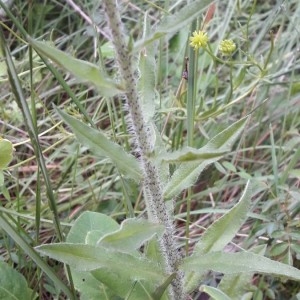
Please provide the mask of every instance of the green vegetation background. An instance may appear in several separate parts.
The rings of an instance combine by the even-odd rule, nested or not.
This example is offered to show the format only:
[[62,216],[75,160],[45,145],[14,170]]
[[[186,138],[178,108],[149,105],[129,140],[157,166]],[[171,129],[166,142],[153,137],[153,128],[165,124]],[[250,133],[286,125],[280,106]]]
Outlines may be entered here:
[[[222,39],[229,38],[235,42],[238,50],[232,59],[238,61],[247,58],[248,65],[236,65],[232,68],[225,64],[217,63],[204,51],[199,51],[198,90],[198,102],[195,106],[196,124],[193,139],[194,147],[201,147],[211,137],[256,108],[240,141],[226,157],[205,170],[193,187],[190,210],[190,247],[217,217],[236,203],[246,182],[250,178],[258,184],[252,197],[253,204],[252,215],[231,244],[233,248],[267,245],[266,256],[300,268],[299,228],[300,196],[299,188],[300,176],[299,148],[300,140],[300,44],[300,7],[297,0],[285,1],[241,1],[218,1],[214,15],[206,27],[213,51],[217,55],[217,45]],[[21,32],[9,17],[2,17],[0,22],[7,46],[10,50],[33,116],[57,208],[56,215],[66,236],[74,219],[87,210],[101,212],[120,222],[130,215],[129,201],[136,217],[146,209],[139,186],[121,177],[112,163],[105,157],[96,157],[75,140],[68,127],[63,124],[53,108],[53,104],[74,116],[86,121],[74,103],[74,98],[80,102],[87,116],[110,138],[129,151],[133,142],[126,124],[126,111],[121,97],[101,97],[91,85],[81,83],[70,74],[57,67],[67,86],[60,85],[42,59],[28,47]],[[22,114],[15,100],[2,59],[0,63],[0,135],[13,143],[15,150],[10,167],[4,171],[5,180],[0,193],[0,211],[13,225],[18,236],[26,240],[32,246],[58,241],[53,224],[53,214],[48,203],[47,183],[42,179],[39,161],[35,154],[25,127]],[[79,1],[76,6],[73,1],[21,1],[16,0],[10,10],[32,38],[49,41],[59,49],[77,58],[97,64],[112,78],[117,78],[113,50],[100,1]],[[177,101],[175,94],[180,81],[188,45],[189,25],[171,34],[167,34],[156,42],[156,79],[157,95],[154,100],[156,108],[156,124],[170,150],[180,149],[187,142],[186,125],[186,103]],[[28,257],[27,253],[8,235],[0,231],[0,260],[6,261],[25,277],[29,287],[38,293],[41,300],[61,296],[59,290]],[[140,40],[146,11],[153,28],[167,12],[175,13],[187,3],[183,1],[137,1],[121,1],[120,10],[125,28],[134,40]],[[276,280],[270,276],[254,276],[253,281],[255,288],[254,299],[294,299],[300,288],[299,283]],[[184,246],[187,209],[185,192],[175,201],[177,239]],[[63,265],[48,259],[47,265],[65,281]],[[210,278],[208,284],[218,281],[217,275]],[[200,24],[206,12],[201,12],[199,16]],[[258,70],[257,65],[263,66],[263,72]]]

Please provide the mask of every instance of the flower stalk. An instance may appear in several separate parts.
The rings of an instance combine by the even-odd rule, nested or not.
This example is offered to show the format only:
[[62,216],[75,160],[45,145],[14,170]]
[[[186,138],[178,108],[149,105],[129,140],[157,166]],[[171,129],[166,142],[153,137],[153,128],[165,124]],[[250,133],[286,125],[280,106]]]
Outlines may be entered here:
[[171,216],[167,208],[164,200],[157,167],[149,158],[154,148],[154,139],[151,134],[151,129],[144,117],[137,87],[137,81],[134,70],[132,61],[133,59],[126,43],[118,7],[115,0],[103,0],[104,7],[108,22],[116,55],[117,62],[119,66],[120,73],[125,85],[125,98],[130,118],[132,133],[135,139],[136,146],[140,156],[140,160],[143,173],[145,200],[150,221],[165,225],[165,233],[160,241],[160,247],[164,258],[165,264],[164,269],[167,274],[177,273],[172,283],[169,293],[171,299],[180,300],[184,299],[183,290],[183,278],[182,273],[177,271],[177,266],[180,259],[174,239],[174,228]]

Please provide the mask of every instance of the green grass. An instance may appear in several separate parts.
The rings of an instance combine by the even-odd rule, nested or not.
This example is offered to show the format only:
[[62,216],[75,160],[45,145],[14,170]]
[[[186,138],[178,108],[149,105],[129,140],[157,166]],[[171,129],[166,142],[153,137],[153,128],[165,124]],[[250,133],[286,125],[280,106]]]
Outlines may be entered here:
[[[249,218],[228,247],[231,251],[261,245],[266,246],[266,256],[299,268],[299,221],[300,204],[299,181],[299,156],[300,100],[299,21],[300,7],[297,0],[283,1],[272,1],[218,1],[214,16],[206,26],[212,53],[217,56],[218,43],[225,38],[233,39],[238,49],[232,58],[233,66],[219,63],[201,48],[195,60],[191,60],[194,50],[190,50],[188,44],[190,24],[157,40],[155,46],[156,53],[155,70],[157,95],[154,100],[156,108],[155,121],[168,150],[176,150],[187,144],[200,149],[215,135],[254,110],[241,139],[225,157],[204,170],[195,184],[176,198],[175,212],[178,243],[189,252],[209,225],[237,202],[247,180],[251,178],[255,184]],[[105,135],[128,151],[132,151],[133,142],[126,120],[126,111],[122,97],[102,97],[91,84],[82,84],[66,71],[41,59],[26,43],[27,38],[21,28],[35,39],[49,41],[57,48],[77,58],[97,64],[112,78],[118,79],[113,51],[107,38],[109,33],[102,8],[93,1],[80,1],[80,10],[97,23],[100,33],[77,11],[67,3],[56,1],[29,4],[16,0],[10,10],[16,19],[6,18],[0,21],[5,43],[19,79],[22,93],[18,92],[15,75],[10,82],[3,63],[0,61],[0,135],[14,144],[15,150],[12,163],[4,171],[5,181],[0,191],[1,208],[0,257],[24,276],[30,288],[39,295],[39,299],[75,297],[71,287],[67,282],[62,264],[50,259],[43,260],[32,250],[35,246],[64,240],[72,224],[82,212],[89,210],[103,213],[120,222],[128,217],[140,216],[146,208],[140,186],[122,177],[113,164],[105,157],[97,157],[77,141],[74,136],[55,111],[53,104],[93,127],[102,130]],[[145,12],[149,11],[149,19],[153,29],[168,10],[173,14],[185,5],[184,1],[138,1],[122,1],[120,11],[125,28],[135,41],[141,39]],[[255,275],[252,282],[253,299],[291,299],[296,296],[300,287],[298,282],[285,282],[268,275]],[[196,69],[194,102],[181,105],[175,98],[183,67],[184,58],[190,55],[190,70]],[[220,274],[206,278],[206,284],[216,287]],[[195,115],[195,127],[189,122],[191,114]],[[185,242],[187,235],[186,219],[188,219],[189,243]],[[188,86],[187,101],[191,101],[191,91]],[[201,292],[194,292],[191,296],[195,300]],[[205,12],[199,12],[199,23]],[[59,73],[56,78],[51,71]],[[24,96],[17,99],[15,95]]]

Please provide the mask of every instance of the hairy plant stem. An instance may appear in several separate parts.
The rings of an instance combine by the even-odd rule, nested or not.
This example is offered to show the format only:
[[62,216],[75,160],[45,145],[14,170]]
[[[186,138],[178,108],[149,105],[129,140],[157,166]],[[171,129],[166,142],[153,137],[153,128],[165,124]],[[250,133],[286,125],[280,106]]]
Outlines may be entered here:
[[177,271],[177,267],[180,257],[177,251],[174,236],[174,228],[172,219],[164,201],[157,167],[149,158],[149,154],[153,153],[154,145],[154,141],[151,134],[151,129],[145,121],[137,88],[137,80],[134,71],[131,54],[126,43],[118,7],[115,0],[103,0],[104,8],[107,16],[118,63],[122,79],[124,80],[126,92],[125,96],[131,121],[131,125],[132,133],[135,139],[137,149],[140,155],[141,166],[143,171],[145,200],[147,206],[148,216],[150,220],[164,225],[166,229],[165,233],[160,241],[160,247],[165,260],[165,270],[168,275],[176,271],[176,276],[169,291],[171,299],[181,300],[184,298],[183,291],[183,278],[182,273]]

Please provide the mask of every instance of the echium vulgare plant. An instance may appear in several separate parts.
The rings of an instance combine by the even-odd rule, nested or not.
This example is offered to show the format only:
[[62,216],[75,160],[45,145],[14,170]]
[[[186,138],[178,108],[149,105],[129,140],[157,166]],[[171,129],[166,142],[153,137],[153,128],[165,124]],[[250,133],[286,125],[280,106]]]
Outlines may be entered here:
[[132,61],[133,57],[126,43],[120,16],[118,12],[118,8],[115,1],[107,0],[103,1],[109,25],[119,67],[122,79],[124,80],[125,90],[125,98],[129,113],[129,120],[132,133],[134,137],[137,149],[140,155],[140,160],[143,177],[143,183],[148,215],[150,221],[164,225],[165,231],[160,240],[160,248],[163,254],[165,267],[165,271],[170,274],[177,273],[172,282],[172,287],[171,292],[174,299],[183,299],[183,277],[181,273],[177,271],[177,266],[180,258],[177,249],[174,238],[174,229],[172,220],[163,197],[163,192],[157,166],[150,158],[154,150],[155,139],[152,133],[152,128],[146,123],[142,109],[142,105],[137,88],[137,81]]
[[135,141],[136,149],[140,157],[140,163],[143,176],[143,184],[146,206],[149,220],[154,223],[158,223],[164,225],[165,231],[159,240],[160,250],[163,255],[164,271],[169,274],[176,274],[172,282],[172,287],[169,292],[172,299],[183,299],[183,278],[182,271],[178,271],[177,267],[179,263],[180,257],[175,243],[174,234],[174,228],[171,216],[163,196],[163,191],[159,174],[159,169],[151,157],[155,149],[155,139],[151,125],[147,123],[145,119],[141,101],[137,87],[137,79],[134,68],[133,60],[133,56],[128,47],[123,32],[123,28],[117,5],[115,1],[103,0],[105,13],[106,13],[118,64],[121,76],[124,81],[126,105],[129,113],[129,126]]
[[[155,59],[148,47],[156,40],[170,32],[174,32],[196,19],[200,11],[213,1],[198,0],[183,8],[174,16],[167,16],[152,34],[145,30],[144,40],[135,43],[125,35],[117,3],[113,0],[102,0],[111,34],[119,75],[119,82],[108,79],[98,66],[72,58],[47,44],[28,38],[29,42],[41,56],[46,56],[78,77],[87,80],[97,86],[101,95],[110,97],[121,94],[125,101],[128,114],[127,122],[134,141],[132,151],[138,154],[137,159],[92,126],[88,126],[57,108],[57,112],[73,131],[79,141],[92,151],[110,158],[122,175],[134,180],[142,186],[148,219],[128,218],[120,225],[111,218],[101,213],[85,212],[74,223],[65,242],[36,247],[39,252],[70,265],[72,275],[76,289],[80,291],[82,299],[112,299],[116,297],[124,299],[159,299],[182,300],[202,284],[205,272],[212,270],[225,274],[217,290],[203,284],[201,289],[212,296],[217,294],[220,299],[233,299],[240,291],[231,288],[240,279],[239,286],[248,283],[255,272],[284,276],[296,280],[300,280],[300,271],[294,268],[271,260],[263,256],[263,249],[254,249],[232,253],[224,252],[223,248],[230,242],[247,218],[251,205],[252,184],[248,182],[239,202],[206,229],[195,246],[191,255],[184,258],[177,246],[173,220],[172,199],[193,185],[203,170],[210,164],[216,162],[231,150],[232,146],[245,127],[248,117],[242,118],[220,132],[199,149],[193,148],[191,144],[171,153],[164,149],[163,142],[152,120],[146,113],[141,90],[135,58],[140,54],[139,60]],[[220,43],[219,49],[223,56],[230,57],[226,62],[215,55],[209,44],[209,39],[205,31],[197,31],[194,25],[191,31],[189,56],[190,62],[184,78],[188,80],[187,95],[187,135],[191,136],[194,124],[193,102],[195,77],[195,58],[201,48],[216,62],[225,63],[232,67],[231,55],[236,49],[235,43],[228,38]],[[263,77],[266,72],[267,62],[263,67],[253,62],[245,62],[257,68]],[[211,111],[211,117],[224,112],[226,105],[218,111]],[[173,173],[169,175],[169,164],[176,165]],[[248,277],[238,277],[242,273],[249,273]]]

